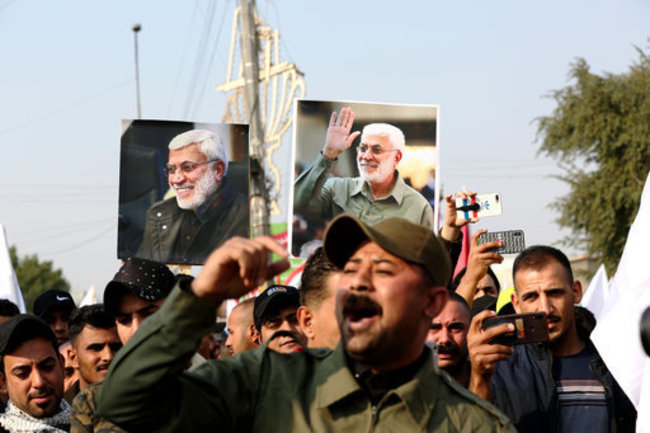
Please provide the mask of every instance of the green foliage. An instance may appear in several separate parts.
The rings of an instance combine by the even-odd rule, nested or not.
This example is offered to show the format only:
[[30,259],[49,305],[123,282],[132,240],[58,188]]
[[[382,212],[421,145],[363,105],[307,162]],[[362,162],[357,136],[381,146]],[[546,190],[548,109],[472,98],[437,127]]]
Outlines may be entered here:
[[557,177],[570,185],[571,192],[552,204],[560,213],[557,223],[571,229],[575,236],[569,243],[601,256],[609,274],[613,274],[620,258],[629,229],[637,212],[644,183],[650,167],[650,57],[638,48],[639,59],[626,73],[597,75],[591,72],[585,60],[579,58],[572,66],[569,74],[574,83],[551,94],[557,105],[553,114],[538,119],[538,137],[541,141],[540,152],[558,159],[565,174]]
[[69,291],[70,287],[69,283],[65,279],[60,269],[54,270],[53,265],[51,261],[39,262],[37,255],[26,256],[19,258],[15,246],[10,246],[10,253],[11,261],[15,271],[17,279],[23,295],[25,305],[29,312],[32,312],[33,302],[43,292],[50,289],[55,289]]

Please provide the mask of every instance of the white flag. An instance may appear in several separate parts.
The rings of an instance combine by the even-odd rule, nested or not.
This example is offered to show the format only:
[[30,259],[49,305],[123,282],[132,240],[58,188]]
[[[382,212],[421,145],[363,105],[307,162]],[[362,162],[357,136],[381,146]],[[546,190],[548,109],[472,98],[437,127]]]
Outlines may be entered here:
[[0,236],[2,237],[0,247],[0,299],[7,299],[17,305],[21,313],[26,313],[23,297],[11,261],[9,251],[9,246],[6,237],[5,229],[0,223]]
[[629,232],[623,254],[616,273],[610,285],[610,292],[605,301],[600,319],[592,335],[592,339],[607,366],[636,408],[638,413],[637,432],[650,432],[650,375],[650,362],[642,347],[640,336],[640,319],[643,312],[650,304],[650,264],[647,244],[650,240],[650,177],[648,175],[641,200],[639,210]]
[[592,279],[581,301],[581,305],[593,313],[597,321],[600,321],[607,297],[609,293],[609,284],[607,274],[604,265],[601,265]]
[[92,305],[98,303],[97,298],[97,293],[96,286],[93,284],[86,292],[83,297],[79,305],[79,307],[88,305]]

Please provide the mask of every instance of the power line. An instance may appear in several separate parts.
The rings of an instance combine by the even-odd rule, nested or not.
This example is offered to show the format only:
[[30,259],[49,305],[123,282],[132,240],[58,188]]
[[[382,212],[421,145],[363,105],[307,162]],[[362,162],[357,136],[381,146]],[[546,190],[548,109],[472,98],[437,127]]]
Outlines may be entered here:
[[[39,225],[38,230],[45,232],[47,232],[55,230],[66,229],[72,226],[83,229],[89,227],[93,227],[99,224],[103,225],[110,221],[114,221],[117,216],[113,216],[109,217],[104,217],[100,219],[91,220],[75,221],[67,221],[62,224],[57,224],[46,226]],[[16,234],[20,236],[21,230],[13,230],[12,228],[11,233],[12,235]],[[26,227],[30,234],[34,232],[34,227]],[[26,239],[25,238],[21,236],[22,239]],[[27,238],[29,239],[29,235]]]
[[[109,218],[104,218],[88,224],[70,222],[64,227],[59,227],[65,230],[60,230],[55,233],[51,233],[48,237],[41,234],[36,234],[33,236],[21,237],[21,242],[29,242],[38,240],[42,241],[54,239],[73,234],[78,234],[82,231],[86,230],[95,229],[98,223],[106,223],[109,219],[114,222],[116,218],[113,217]],[[52,232],[52,229],[39,228],[39,230],[43,232]]]
[[184,109],[184,118],[187,119],[190,113],[190,108],[194,99],[195,94],[198,87],[198,82],[201,75],[202,65],[204,65],[204,55],[211,31],[213,20],[214,22],[214,14],[216,10],[216,2],[210,2],[206,16],[202,33],[200,39],[196,54],[192,76],[190,80],[188,95]]
[[484,160],[480,161],[456,162],[442,162],[446,166],[455,166],[463,168],[471,168],[475,167],[484,168],[492,168],[496,167],[511,168],[549,167],[557,167],[557,165],[552,163],[526,162],[526,160],[514,161],[489,161]]
[[2,183],[4,184],[0,184],[0,188],[6,187],[14,189],[19,188],[36,188],[41,190],[46,189],[87,189],[95,191],[98,189],[115,189],[118,187],[115,185],[105,185],[71,184],[68,185],[64,184],[23,184],[25,183],[17,184],[6,184]]
[[289,47],[284,38],[282,38],[282,31],[280,19],[280,14],[277,7],[276,3],[273,1],[269,1],[268,4],[273,7],[276,16],[277,26],[278,33],[280,34],[280,38],[281,46],[286,52],[289,63],[295,63],[291,54]]
[[0,4],[0,11],[1,11],[7,7],[15,1],[16,0],[7,0],[4,4]]
[[45,204],[105,204],[113,202],[115,198],[96,199],[92,200],[87,197],[82,196],[71,199],[65,196],[39,196],[19,197],[7,195],[0,195],[0,199],[6,202],[36,204],[40,205]]
[[[39,197],[48,198],[87,198],[85,197],[94,198],[98,198],[96,192],[90,191],[75,191],[59,193],[50,193],[42,190],[35,194],[29,194],[28,197],[33,198],[41,198]],[[0,194],[0,197],[9,198],[19,198],[26,197],[25,193],[22,193],[19,195],[8,193],[10,194],[4,193],[6,194]]]
[[123,86],[132,82],[133,78],[121,82],[97,93],[90,95],[65,106],[59,108],[48,113],[36,117],[30,120],[22,122],[0,130],[0,135],[5,134],[32,124],[36,122],[44,120],[76,107]]
[[81,242],[60,250],[50,252],[40,253],[43,255],[54,255],[66,253],[87,245],[95,241],[116,228],[117,224],[115,223],[103,230],[97,234]]
[[444,177],[461,177],[469,179],[476,178],[538,178],[550,178],[554,175],[548,173],[540,174],[499,174],[487,173],[483,174],[474,172],[463,173],[459,172],[448,171],[444,171]]
[[183,50],[180,63],[178,67],[178,70],[174,84],[171,101],[167,113],[168,118],[171,113],[172,108],[174,105],[176,98],[176,93],[178,89],[178,85],[180,80],[181,74],[186,70],[184,66],[185,64],[185,60],[188,49],[192,31],[195,27],[194,23],[194,19],[197,13],[199,7],[198,0],[195,4],[192,15],[190,19],[190,26],[186,33],[187,36]]
[[[202,84],[200,88],[198,100],[196,103],[193,111],[193,115],[196,116],[196,112],[201,108],[204,96],[208,92],[207,83],[211,73],[215,55],[218,51],[220,38],[224,24],[226,16],[227,8],[227,3],[224,3],[223,11],[221,21],[219,25],[216,39],[213,45],[212,51],[210,57],[204,76]],[[220,53],[219,54],[223,64],[226,63]]]

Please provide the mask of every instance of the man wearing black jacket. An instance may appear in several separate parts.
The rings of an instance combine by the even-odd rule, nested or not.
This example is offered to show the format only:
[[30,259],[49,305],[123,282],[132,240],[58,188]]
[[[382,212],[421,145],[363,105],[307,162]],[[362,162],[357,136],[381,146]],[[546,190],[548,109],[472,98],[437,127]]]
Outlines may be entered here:
[[169,185],[175,196],[154,204],[148,211],[144,235],[137,256],[141,258],[167,263],[179,263],[200,264],[204,262],[212,250],[233,236],[247,236],[249,224],[248,200],[246,196],[236,191],[228,174],[229,163],[225,144],[222,138],[207,130],[196,129],[180,134],[172,139],[169,145],[169,156],[165,171]]
[[547,344],[531,344],[512,347],[489,343],[495,336],[514,331],[511,324],[504,324],[485,330],[482,325],[484,319],[494,314],[486,311],[477,315],[470,328],[468,344],[472,369],[469,389],[494,404],[508,415],[519,431],[532,432],[587,431],[592,432],[631,432],[635,430],[636,411],[606,367],[587,335],[578,328],[574,305],[581,300],[582,290],[580,282],[574,279],[568,259],[560,250],[546,246],[533,246],[522,252],[515,260],[513,270],[515,293],[511,296],[516,313],[541,312],[547,313],[547,324],[550,340]]

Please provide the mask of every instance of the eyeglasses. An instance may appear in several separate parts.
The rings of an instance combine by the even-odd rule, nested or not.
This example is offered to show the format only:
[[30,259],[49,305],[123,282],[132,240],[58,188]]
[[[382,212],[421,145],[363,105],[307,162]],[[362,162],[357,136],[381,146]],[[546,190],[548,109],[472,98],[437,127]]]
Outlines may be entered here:
[[168,165],[163,169],[165,176],[169,177],[170,176],[175,174],[177,169],[183,174],[187,174],[191,172],[200,166],[213,162],[220,160],[218,159],[209,160],[204,162],[196,162],[186,161],[180,164],[178,168],[174,165]]
[[381,155],[385,152],[396,151],[400,149],[386,149],[379,145],[368,146],[368,145],[363,144],[357,147],[357,152],[358,154],[362,154],[369,150],[371,151],[372,155],[376,156],[380,156]]

